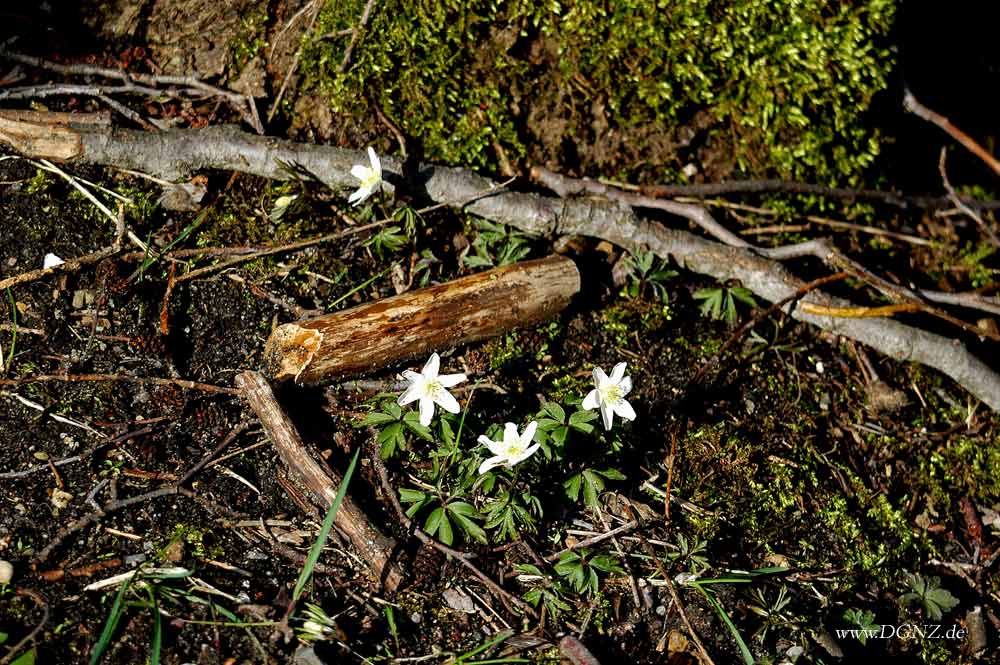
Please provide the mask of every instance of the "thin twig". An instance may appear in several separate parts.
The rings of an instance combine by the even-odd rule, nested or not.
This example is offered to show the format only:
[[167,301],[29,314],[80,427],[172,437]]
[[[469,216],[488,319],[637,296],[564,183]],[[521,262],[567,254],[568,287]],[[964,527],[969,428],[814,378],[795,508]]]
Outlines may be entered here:
[[[701,641],[699,636],[689,619],[671,578],[654,550],[640,530],[636,534],[647,554],[654,563],[658,571],[662,577],[683,622],[701,658],[704,665],[714,665],[714,662]],[[634,509],[630,504],[627,509],[634,514]]]
[[375,0],[367,0],[357,25],[353,30],[351,39],[346,49],[341,63],[338,69],[339,73],[344,73],[348,68],[354,48],[358,42],[361,34],[364,30],[368,22]]
[[959,209],[976,222],[987,235],[994,246],[1000,246],[1000,240],[987,223],[983,220],[981,216],[965,204],[960,198],[949,180],[946,169],[946,165],[947,147],[942,147],[940,152],[939,163],[939,172],[941,176],[943,185],[947,192],[949,197]]
[[[43,595],[33,590],[24,588],[19,588],[15,590],[16,595],[31,598],[43,611],[43,617],[35,627],[22,639],[17,643],[9,647],[9,653],[0,660],[0,665],[7,665],[13,661],[15,657],[23,655],[21,649],[35,640],[43,628],[47,625],[49,617],[49,606]],[[33,658],[30,662],[34,662]]]
[[[79,76],[94,76],[123,81],[122,85],[114,88],[93,86],[46,86],[45,88],[79,89],[79,92],[65,92],[52,94],[77,94],[91,96],[97,96],[111,92],[122,92],[137,93],[155,97],[165,94],[176,98],[182,94],[188,96],[208,95],[225,98],[241,114],[246,122],[259,134],[265,133],[263,127],[256,115],[254,103],[250,97],[208,84],[193,76],[173,75],[159,75],[128,72],[123,70],[83,64],[63,64],[51,62],[40,58],[12,52],[0,48],[0,57],[31,66],[63,74]],[[184,90],[173,89],[165,90],[151,86],[163,86],[186,86]],[[106,92],[96,95],[91,91],[102,89]],[[4,91],[0,91],[1,99]]]
[[1000,162],[991,155],[972,138],[950,122],[948,118],[928,108],[919,102],[908,89],[904,95],[903,104],[904,109],[922,119],[939,127],[960,144],[979,158],[998,175],[1000,175]]
[[158,385],[169,385],[187,389],[205,392],[232,395],[237,395],[241,393],[236,389],[182,379],[155,377],[139,377],[123,375],[103,374],[63,374],[61,375],[38,375],[21,377],[17,379],[0,379],[0,385],[19,385],[43,382],[63,382],[67,383],[82,382],[117,382],[117,381]]
[[470,555],[447,546],[427,534],[414,524],[407,516],[389,479],[387,471],[376,448],[372,447],[370,458],[379,478],[383,492],[390,502],[400,522],[407,531],[411,532],[422,542],[455,559],[474,574],[489,590],[509,604],[516,606],[532,618],[537,618],[537,614],[530,605],[508,592],[499,585],[472,563]]
[[158,489],[125,499],[108,501],[100,510],[86,514],[58,531],[44,548],[33,557],[32,563],[36,565],[45,562],[55,549],[70,536],[98,521],[109,514],[133,505],[154,499],[178,494],[178,488],[173,486]]
[[[270,123],[274,116],[287,89],[292,77],[297,69],[302,53],[303,45],[301,42],[293,57],[293,61],[283,79],[282,84],[267,114],[267,122]],[[303,43],[313,28],[324,3],[319,0],[312,0],[309,19],[305,30],[303,34]]]
[[177,483],[178,486],[183,486],[217,455],[234,441],[249,425],[248,420],[241,420],[213,450],[205,454],[202,459],[191,468],[185,474]]
[[636,519],[621,525],[611,530],[606,531],[595,536],[579,541],[571,545],[545,557],[545,561],[552,563],[556,561],[563,555],[578,549],[590,547],[600,543],[610,538],[613,538],[620,534],[630,532],[639,526],[639,522]]

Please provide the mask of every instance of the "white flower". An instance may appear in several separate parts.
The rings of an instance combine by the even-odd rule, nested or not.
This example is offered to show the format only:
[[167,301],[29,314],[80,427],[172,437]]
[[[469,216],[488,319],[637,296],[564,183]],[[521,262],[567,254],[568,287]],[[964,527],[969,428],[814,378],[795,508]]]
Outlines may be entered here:
[[582,402],[582,408],[589,410],[600,408],[601,415],[606,429],[611,430],[614,414],[630,421],[635,419],[636,415],[629,402],[624,399],[632,389],[631,378],[624,375],[627,363],[623,362],[616,365],[613,369],[610,377],[600,368],[595,368],[593,372],[595,387]]
[[504,465],[509,468],[528,458],[539,448],[540,444],[531,445],[538,423],[532,420],[526,427],[523,434],[518,434],[517,426],[513,423],[505,423],[503,441],[494,441],[481,434],[478,439],[479,443],[488,447],[490,451],[494,456],[484,461],[479,468],[479,473],[482,474],[497,466]]
[[382,172],[380,160],[378,156],[372,147],[368,147],[367,150],[370,162],[370,168],[359,164],[353,166],[350,172],[352,176],[356,178],[360,181],[360,188],[350,195],[348,201],[355,206],[359,205],[381,187],[382,181]]
[[43,269],[49,269],[61,265],[65,263],[63,259],[56,255],[52,253],[48,253],[44,256],[43,263]]
[[397,401],[400,407],[419,399],[419,422],[425,427],[430,425],[434,412],[434,403],[451,413],[460,413],[460,407],[455,398],[446,390],[468,379],[465,374],[439,375],[440,359],[438,353],[433,353],[420,373],[409,370],[403,371],[403,376],[410,381],[410,385]]

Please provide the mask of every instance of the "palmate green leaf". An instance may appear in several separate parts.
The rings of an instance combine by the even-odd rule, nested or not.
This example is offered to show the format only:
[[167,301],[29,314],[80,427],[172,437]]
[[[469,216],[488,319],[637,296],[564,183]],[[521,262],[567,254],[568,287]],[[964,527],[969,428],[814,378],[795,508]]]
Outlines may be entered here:
[[360,426],[364,426],[381,425],[387,423],[396,421],[398,419],[391,414],[380,412],[371,412],[365,416],[365,418],[361,421]]
[[485,544],[487,540],[485,531],[473,520],[483,518],[476,508],[470,504],[461,501],[448,504],[447,508],[452,517],[466,536],[467,537]]
[[487,268],[494,267],[493,260],[487,257],[476,255],[467,255],[464,259],[466,265],[472,268]]
[[440,506],[432,510],[425,523],[424,530],[431,536],[436,536],[443,543],[450,546],[453,542],[454,535],[451,523],[447,515],[444,507]]
[[711,289],[699,289],[692,295],[695,299],[704,301],[700,307],[702,314],[716,320],[722,318],[723,294],[723,289],[718,287]]
[[549,401],[543,405],[539,415],[546,414],[552,419],[560,424],[565,422],[566,415],[564,409],[557,403],[553,401]]
[[394,456],[399,450],[406,449],[406,441],[403,432],[403,425],[399,422],[394,422],[380,431],[378,435],[377,440],[380,445],[380,456],[384,459],[388,459]]
[[429,428],[422,425],[419,421],[419,413],[416,411],[409,411],[404,415],[402,420],[408,429],[426,441],[433,442],[434,438],[433,434]]
[[567,424],[572,428],[585,434],[589,434],[594,431],[594,426],[589,424],[598,418],[598,412],[595,410],[578,410],[571,415]]

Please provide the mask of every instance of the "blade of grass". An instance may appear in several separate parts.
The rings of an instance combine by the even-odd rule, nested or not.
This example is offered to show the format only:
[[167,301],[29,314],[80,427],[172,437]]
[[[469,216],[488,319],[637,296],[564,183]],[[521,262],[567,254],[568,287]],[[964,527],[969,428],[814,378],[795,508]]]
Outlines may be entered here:
[[123,599],[126,592],[132,582],[138,575],[130,577],[120,586],[101,634],[95,647],[90,660],[90,665],[97,665],[107,649],[116,630],[124,609]]
[[147,590],[152,607],[151,608],[153,615],[153,633],[150,651],[150,665],[159,665],[162,642],[162,631],[161,618],[156,597],[155,585],[148,585]]
[[753,656],[749,650],[737,628],[735,627],[727,613],[713,593],[708,589],[697,583],[692,583],[705,597],[713,607],[736,641],[745,665],[754,665],[755,661]]
[[339,304],[351,296],[369,285],[386,274],[392,268],[388,268],[364,281],[341,296],[328,305],[326,309],[331,310]]
[[294,589],[291,602],[285,615],[290,615],[292,608],[300,597],[312,574],[333,525],[335,517],[346,494],[347,488],[354,471],[360,452],[359,448],[355,453],[342,481],[335,497],[321,526],[318,536],[307,557]]

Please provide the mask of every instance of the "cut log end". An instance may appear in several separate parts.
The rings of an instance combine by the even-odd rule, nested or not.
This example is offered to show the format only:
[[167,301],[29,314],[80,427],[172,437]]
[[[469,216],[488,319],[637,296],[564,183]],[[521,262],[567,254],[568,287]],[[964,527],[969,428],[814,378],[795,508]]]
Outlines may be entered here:
[[267,374],[277,380],[282,381],[291,379],[298,380],[303,371],[308,367],[322,343],[323,334],[315,329],[305,328],[295,323],[291,323],[280,326],[274,330],[265,347],[263,363]]

